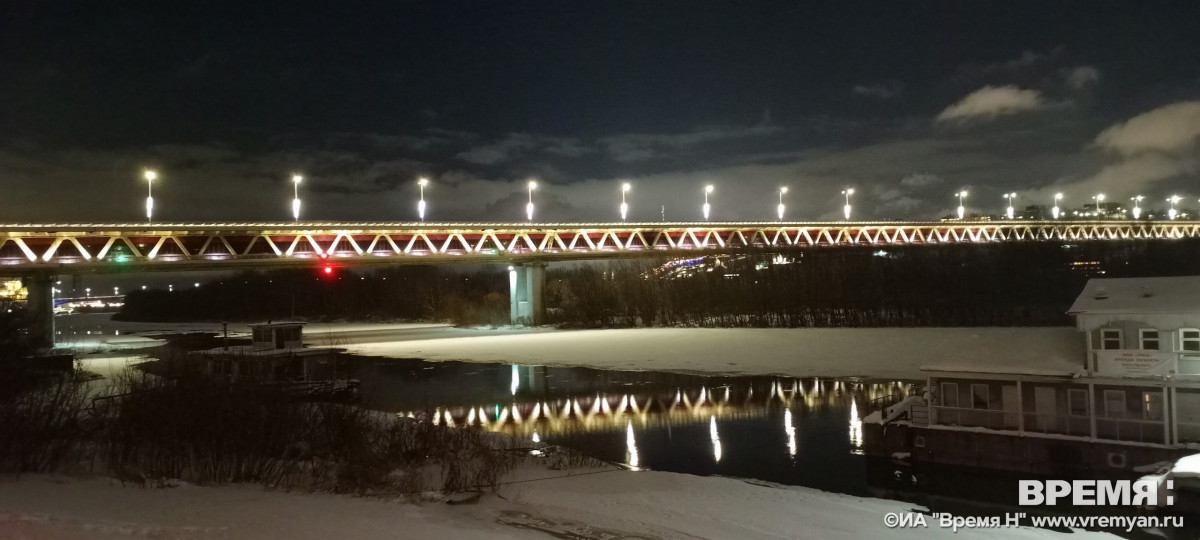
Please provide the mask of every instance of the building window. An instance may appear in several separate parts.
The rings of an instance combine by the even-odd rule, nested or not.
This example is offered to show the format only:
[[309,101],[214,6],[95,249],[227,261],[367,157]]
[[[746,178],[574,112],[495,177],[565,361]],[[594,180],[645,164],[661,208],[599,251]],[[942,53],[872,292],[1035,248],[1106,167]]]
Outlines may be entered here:
[[1122,349],[1121,345],[1122,337],[1120,329],[1101,329],[1101,349],[1108,350]]
[[1180,329],[1180,351],[1200,352],[1200,329]]
[[1161,392],[1142,392],[1142,399],[1143,419],[1148,420],[1159,421],[1163,420],[1163,396]]
[[957,383],[950,383],[944,382],[940,384],[942,396],[941,402],[944,407],[958,407],[958,392]]
[[1104,398],[1105,412],[1105,417],[1110,418],[1124,418],[1126,415],[1125,391],[1121,390],[1104,390],[1103,394]]
[[972,384],[971,387],[972,399],[972,403],[971,407],[977,409],[989,409],[989,401],[988,386],[985,384]]
[[1069,410],[1069,414],[1073,416],[1088,416],[1089,412],[1088,401],[1088,394],[1087,390],[1081,389],[1068,389]]
[[1159,331],[1155,329],[1139,329],[1139,337],[1140,349],[1145,350],[1160,350]]

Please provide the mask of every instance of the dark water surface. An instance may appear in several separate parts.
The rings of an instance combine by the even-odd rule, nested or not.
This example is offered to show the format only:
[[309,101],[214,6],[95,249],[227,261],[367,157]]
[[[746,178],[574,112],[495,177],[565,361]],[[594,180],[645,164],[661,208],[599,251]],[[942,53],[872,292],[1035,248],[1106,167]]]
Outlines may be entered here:
[[861,454],[859,418],[871,406],[912,393],[914,381],[689,375],[661,372],[628,372],[577,368],[399,360],[378,360],[354,374],[361,380],[365,405],[371,408],[408,415],[431,417],[439,422],[480,425],[485,429],[574,448],[601,459],[661,471],[742,477],[858,495],[868,495],[866,458]]

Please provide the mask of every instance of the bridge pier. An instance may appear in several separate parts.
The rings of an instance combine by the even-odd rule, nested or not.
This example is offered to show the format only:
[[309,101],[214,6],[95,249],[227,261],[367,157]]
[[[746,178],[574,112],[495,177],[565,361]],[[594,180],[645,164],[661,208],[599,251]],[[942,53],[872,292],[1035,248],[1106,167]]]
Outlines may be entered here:
[[510,320],[513,325],[537,326],[545,323],[545,309],[544,296],[546,263],[528,263],[520,265],[514,265],[510,267],[509,275],[510,293]]
[[53,348],[55,335],[53,294],[54,276],[40,273],[29,277],[21,279],[28,292],[26,312],[29,318],[31,345],[37,350],[48,350]]

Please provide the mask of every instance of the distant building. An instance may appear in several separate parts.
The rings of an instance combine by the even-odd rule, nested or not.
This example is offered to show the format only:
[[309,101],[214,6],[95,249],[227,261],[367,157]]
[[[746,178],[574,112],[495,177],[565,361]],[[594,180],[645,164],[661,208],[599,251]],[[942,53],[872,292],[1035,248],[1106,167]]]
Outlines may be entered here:
[[1130,219],[1128,212],[1119,202],[1110,201],[1098,204],[1094,203],[1084,204],[1081,208],[1073,211],[1067,217],[1073,219]]
[[[1011,361],[1001,365],[965,360],[921,367],[928,375],[927,395],[884,410],[864,425],[868,451],[885,456],[897,452],[910,452],[912,460],[1048,473],[1076,470],[1128,472],[1132,467],[1177,458],[1200,443],[1200,276],[1155,278],[1091,279],[1069,310],[1076,322],[1083,354],[1074,346],[1052,351],[1023,350],[1014,343]],[[904,426],[886,431],[884,425]]]

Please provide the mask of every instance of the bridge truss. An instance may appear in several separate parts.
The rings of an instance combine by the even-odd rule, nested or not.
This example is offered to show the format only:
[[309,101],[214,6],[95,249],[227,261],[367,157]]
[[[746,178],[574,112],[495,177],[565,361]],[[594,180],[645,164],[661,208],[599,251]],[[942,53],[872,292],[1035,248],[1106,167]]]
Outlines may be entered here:
[[134,270],[196,270],[244,267],[311,266],[317,260],[332,264],[517,263],[698,254],[813,247],[931,245],[1050,241],[1070,242],[1192,238],[1200,236],[1200,221],[948,221],[944,222],[708,223],[585,223],[581,224],[297,222],[293,223],[42,224],[0,224],[0,275],[19,275],[28,271],[111,272]]

